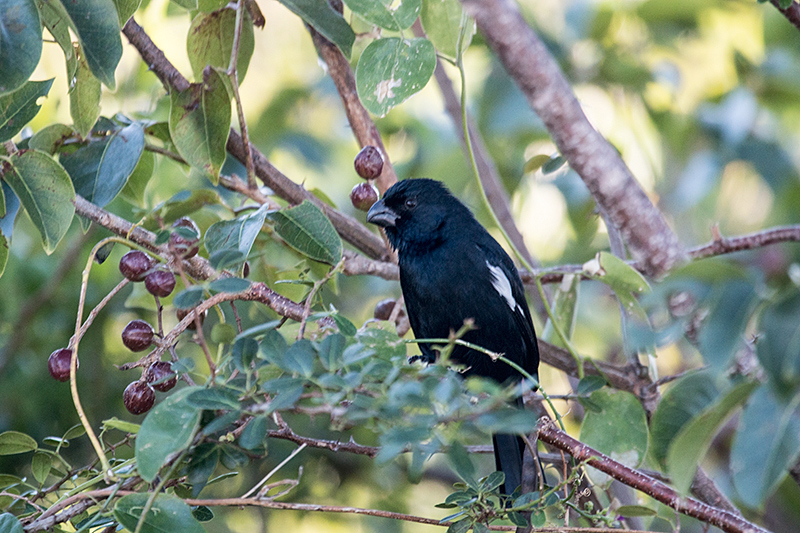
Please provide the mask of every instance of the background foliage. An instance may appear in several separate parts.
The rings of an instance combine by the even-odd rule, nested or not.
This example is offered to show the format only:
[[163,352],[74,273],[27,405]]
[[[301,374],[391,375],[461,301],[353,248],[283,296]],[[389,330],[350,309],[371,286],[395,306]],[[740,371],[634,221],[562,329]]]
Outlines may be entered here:
[[[140,372],[116,367],[136,359],[119,340],[124,324],[138,317],[169,331],[178,323],[173,310],[248,287],[242,280],[199,282],[206,292],[179,285],[160,313],[140,284],[126,286],[99,314],[80,344],[79,392],[90,420],[110,445],[138,431],[134,444],[126,441],[111,454],[124,474],[135,456],[140,478],[157,484],[163,463],[181,454],[172,475],[187,477],[156,502],[192,531],[248,531],[259,528],[415,530],[434,527],[370,517],[257,510],[214,510],[216,517],[200,526],[179,498],[222,498],[243,494],[297,448],[284,433],[380,447],[374,456],[306,447],[278,473],[290,501],[355,506],[440,518],[463,510],[468,526],[498,485],[489,456],[462,452],[499,428],[531,431],[537,416],[509,409],[501,401],[513,393],[488,382],[462,381],[441,365],[422,369],[405,363],[417,349],[400,341],[392,323],[368,323],[378,300],[400,296],[397,281],[341,274],[342,242],[320,210],[305,202],[294,208],[272,194],[263,209],[230,186],[233,173],[246,181],[248,169],[224,150],[230,125],[239,130],[229,69],[238,11],[215,1],[86,2],[0,1],[0,26],[20,21],[27,30],[0,34],[0,138],[4,143],[0,211],[0,432],[0,442],[0,491],[30,496],[97,458],[78,425],[68,385],[57,383],[47,374],[47,355],[70,342],[80,295],[81,272],[93,246],[110,232],[74,214],[74,193],[167,239],[172,220],[190,214],[204,237],[200,256],[241,276],[242,260],[249,259],[250,277],[298,303],[311,295],[311,316],[307,327],[255,301],[236,302],[241,327],[227,302],[209,313],[202,330],[220,377],[211,382],[205,355],[190,333],[182,333],[177,351],[180,367],[199,385],[162,394],[147,417],[131,416],[122,405],[122,391]],[[692,262],[657,280],[644,280],[607,253],[598,258],[607,275],[548,287],[558,320],[581,357],[623,365],[637,354],[650,381],[691,371],[660,388],[661,397],[653,406],[592,376],[579,378],[543,365],[540,380],[548,394],[573,396],[554,400],[569,433],[623,463],[667,474],[678,491],[687,492],[699,464],[748,518],[774,531],[796,531],[800,518],[800,488],[790,474],[800,454],[800,248],[791,242]],[[275,167],[326,203],[363,222],[347,195],[360,180],[351,164],[358,149],[335,86],[321,65],[304,21],[339,48],[352,65],[361,101],[372,114],[398,177],[428,176],[444,181],[500,240],[432,75],[438,54],[456,86],[460,72],[451,64],[462,48],[469,108],[494,162],[527,247],[546,266],[583,264],[609,248],[608,232],[585,185],[558,154],[548,132],[456,2],[403,1],[394,10],[376,1],[350,0],[342,17],[322,3],[288,0],[261,5],[267,26],[260,30],[244,8],[236,71],[251,141]],[[800,83],[800,32],[770,3],[652,1],[524,2],[519,6],[564,71],[592,124],[612,143],[688,249],[712,239],[800,222]],[[676,513],[590,469],[601,525],[638,512],[652,516],[623,519],[644,530],[672,531]],[[191,85],[167,92],[119,30],[132,14]],[[107,527],[112,519],[133,530],[148,493],[141,490],[75,517],[72,525],[100,511],[93,527]],[[117,244],[106,262],[93,266],[85,297],[89,310],[120,282],[116,264],[126,248]],[[567,503],[539,495],[533,519],[562,523]],[[536,325],[545,340],[562,345],[532,289]],[[23,518],[34,509],[2,494],[1,509]],[[590,525],[583,503],[574,503],[573,525]],[[703,524],[682,516],[681,531],[700,531]],[[11,517],[0,514],[0,531],[17,531]],[[419,17],[429,40],[415,36],[411,26]],[[66,489],[97,474],[83,471]],[[643,508],[618,511],[619,504],[641,504]],[[53,505],[56,490],[38,503]],[[447,499],[451,512],[432,508]]]

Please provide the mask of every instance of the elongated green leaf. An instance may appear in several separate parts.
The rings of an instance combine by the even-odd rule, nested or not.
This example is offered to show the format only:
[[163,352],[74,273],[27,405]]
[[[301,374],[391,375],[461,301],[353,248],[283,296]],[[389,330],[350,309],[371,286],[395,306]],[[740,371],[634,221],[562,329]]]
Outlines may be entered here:
[[[209,66],[227,70],[230,63],[235,31],[236,11],[232,9],[222,9],[208,13],[199,12],[192,21],[187,37],[187,51],[195,79],[202,79],[204,69]],[[243,21],[237,65],[239,84],[244,80],[254,48],[254,38],[252,21],[245,10],[245,17]]]
[[24,533],[23,526],[15,516],[9,513],[2,513],[0,516],[0,532],[5,533]]
[[74,134],[74,130],[70,127],[63,124],[55,123],[47,126],[39,131],[30,138],[28,144],[29,148],[38,150],[53,155],[63,143],[68,138]]
[[9,252],[9,245],[8,241],[4,235],[0,232],[0,277],[3,274],[7,263]]
[[94,142],[70,154],[66,154],[61,157],[62,164],[70,175],[77,193],[96,205],[103,207],[113,200],[123,188],[128,178],[135,169],[144,148],[144,131],[140,124],[134,123],[117,131],[98,142]]
[[720,400],[684,426],[669,446],[666,463],[669,474],[676,489],[683,494],[687,492],[697,469],[719,427],[732,413],[736,408],[743,404],[758,385],[758,383],[748,382],[736,386],[723,396]]
[[662,399],[652,417],[650,429],[651,433],[651,447],[653,454],[657,460],[664,464],[670,444],[683,426],[712,403],[719,396],[720,392],[709,372],[699,372],[682,378],[664,393]]
[[27,434],[16,431],[7,431],[0,434],[0,455],[11,455],[24,453],[38,449],[37,448],[37,444],[35,440]]
[[584,269],[588,275],[608,285],[615,293],[627,311],[642,319],[646,319],[646,314],[638,302],[637,297],[650,292],[650,286],[639,272],[619,258],[610,253],[604,251],[598,253],[595,258],[584,265]]
[[350,58],[353,44],[355,40],[355,34],[350,26],[340,14],[331,9],[327,2],[321,2],[314,0],[278,0],[287,8],[301,18],[323,36],[337,46],[348,59]]
[[170,135],[179,153],[189,164],[205,173],[215,185],[218,181],[220,169],[225,158],[227,141],[231,119],[230,99],[222,77],[215,70],[208,70],[203,83],[193,84],[183,92],[172,92],[169,123]]
[[118,419],[115,417],[111,418],[103,421],[103,425],[104,429],[111,428],[119,430],[128,433],[137,434],[141,426],[138,424]]
[[240,407],[238,396],[234,391],[223,388],[210,388],[208,389],[200,389],[193,392],[187,397],[187,402],[192,406],[198,409],[215,410],[238,410]]
[[77,59],[75,56],[75,48],[71,39],[69,22],[69,16],[61,3],[57,1],[43,0],[34,0],[41,17],[41,21],[59,45],[65,56],[67,71],[67,78],[71,79],[74,75],[77,65]]
[[73,217],[75,208],[73,202],[75,193],[68,175],[62,166],[45,153],[33,150],[19,152],[7,158],[1,158],[5,162],[2,166],[3,179],[15,193],[42,237],[45,252],[51,254],[68,229]]
[[[561,328],[568,340],[570,340],[574,330],[580,282],[580,276],[572,275],[565,275],[553,298],[552,311],[557,323]],[[542,336],[543,340],[549,342],[562,348],[566,347],[553,326],[552,322],[548,317]]]
[[793,402],[788,404],[779,398],[769,386],[761,386],[753,395],[742,413],[734,439],[731,451],[731,467],[734,485],[743,502],[753,508],[761,508],[767,499],[776,489],[796,462],[800,453],[800,396],[796,396]]
[[144,206],[144,198],[146,187],[154,173],[156,161],[154,152],[144,150],[134,170],[128,178],[120,194],[120,196],[129,202],[140,207]]
[[268,212],[268,206],[264,205],[255,212],[234,219],[218,222],[210,226],[206,232],[204,239],[205,247],[210,255],[225,250],[231,249],[239,251],[243,259],[248,256],[256,239],[262,228]]
[[[648,432],[646,415],[641,404],[633,394],[606,388],[598,390],[591,394],[590,400],[599,410],[587,410],[581,429],[580,436],[581,441],[629,467],[637,467],[644,459],[648,445]],[[598,483],[605,483],[611,481],[608,476],[592,468],[589,472],[591,478]]]
[[123,27],[130,18],[138,9],[141,3],[141,0],[114,0],[115,7],[117,12],[120,27]]
[[361,55],[356,70],[356,84],[359,97],[366,108],[375,115],[383,116],[392,108],[403,102],[418,92],[426,85],[434,71],[436,60],[435,49],[429,40],[421,38],[408,39],[394,38],[382,38],[372,42]]
[[[193,517],[191,508],[178,497],[159,493],[146,515],[140,533],[165,533],[170,532],[193,533],[204,533],[204,529],[198,521]],[[139,520],[150,496],[147,492],[126,495],[117,502],[114,508],[114,517],[129,531],[135,531]]]
[[355,13],[367,21],[386,29],[396,31],[409,28],[417,18],[422,7],[422,0],[404,0],[400,1],[384,0],[345,0],[345,4]]
[[100,115],[101,84],[99,79],[94,76],[86,60],[77,51],[78,65],[75,75],[70,81],[70,113],[76,130],[83,139],[90,133]]
[[182,451],[190,444],[200,419],[201,411],[188,402],[188,396],[198,390],[204,390],[200,387],[189,387],[174,393],[156,406],[147,416],[141,426],[136,440],[135,453],[139,475],[148,482],[152,482],[155,478],[162,466],[172,454]]
[[420,16],[420,20],[426,35],[434,45],[438,52],[453,59],[457,58],[457,49],[462,27],[467,26],[462,44],[462,50],[467,48],[475,32],[475,24],[473,20],[465,15],[461,3],[457,0],[434,0],[432,1],[423,1]]
[[[29,81],[14,91],[0,96],[0,142],[4,142],[15,136],[31,120],[35,117],[41,106],[36,103],[38,99],[47,95],[54,79],[44,81]],[[2,56],[2,44],[0,44],[0,56]],[[4,1],[0,0],[0,7]],[[0,19],[0,28],[3,23]]]
[[276,222],[276,232],[293,248],[312,259],[334,265],[342,258],[342,243],[340,237],[331,223],[321,210],[306,199],[299,206],[271,213],[270,218]]
[[68,22],[79,38],[88,65],[94,75],[104,84],[111,89],[115,89],[115,71],[122,54],[122,47],[118,15],[113,0],[82,0],[78,2],[66,0],[61,0],[61,4],[69,17]]
[[721,368],[727,365],[735,354],[737,349],[742,345],[745,329],[752,313],[757,297],[753,284],[747,281],[734,280],[716,285],[707,300],[710,310],[705,318],[698,337],[699,347],[705,361],[714,368]]
[[10,245],[15,219],[20,207],[20,200],[7,183],[0,181],[0,186],[1,196],[5,199],[4,206],[3,215],[0,219],[0,231],[6,238]]
[[800,381],[800,319],[800,296],[795,292],[765,309],[759,323],[762,334],[756,346],[759,361],[772,381],[772,385],[786,392],[794,391]]
[[42,29],[38,11],[33,0],[0,0],[0,74],[0,94],[11,92],[16,90],[23,86],[33,72],[39,62],[42,49]]
[[50,472],[52,464],[52,458],[46,453],[38,452],[33,455],[31,467],[34,477],[39,484],[43,484],[46,480]]

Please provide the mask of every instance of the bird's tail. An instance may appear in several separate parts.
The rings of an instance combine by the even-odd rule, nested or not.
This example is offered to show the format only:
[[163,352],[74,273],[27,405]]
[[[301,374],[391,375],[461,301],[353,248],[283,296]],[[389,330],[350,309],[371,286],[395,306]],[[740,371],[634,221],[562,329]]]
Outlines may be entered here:
[[511,494],[515,489],[521,485],[522,478],[523,458],[525,447],[524,441],[520,436],[512,434],[496,434],[492,435],[493,441],[494,453],[496,465],[496,469],[503,472],[505,476],[505,483],[500,489],[503,494]]

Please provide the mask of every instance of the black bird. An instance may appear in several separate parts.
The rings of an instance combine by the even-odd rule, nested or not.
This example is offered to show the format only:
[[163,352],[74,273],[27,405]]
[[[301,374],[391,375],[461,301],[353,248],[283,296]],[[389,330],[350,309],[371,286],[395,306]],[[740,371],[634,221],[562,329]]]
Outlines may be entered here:
[[[447,338],[452,331],[458,331],[467,319],[474,319],[474,328],[462,336],[464,340],[505,356],[536,378],[539,359],[537,342],[522,283],[512,260],[499,244],[477,221],[469,209],[451,194],[443,184],[437,181],[419,178],[401,181],[392,186],[368,212],[367,221],[383,227],[391,245],[398,253],[401,286],[411,326],[417,338]],[[499,434],[493,436],[496,465],[505,475],[505,491],[510,494],[521,482],[524,441],[517,435]],[[521,374],[503,362],[494,362],[486,354],[457,345],[450,354],[453,360],[468,367],[467,373],[491,378],[501,383],[521,380]],[[431,344],[421,343],[422,359],[429,363],[435,361],[436,354]]]

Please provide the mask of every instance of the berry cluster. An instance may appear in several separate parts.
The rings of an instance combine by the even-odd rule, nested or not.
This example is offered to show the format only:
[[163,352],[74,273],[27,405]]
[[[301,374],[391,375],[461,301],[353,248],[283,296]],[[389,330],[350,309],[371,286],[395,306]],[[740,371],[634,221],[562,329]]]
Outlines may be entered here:
[[[170,362],[158,361],[151,364],[143,374],[142,378],[129,384],[123,392],[123,402],[128,411],[137,415],[147,412],[153,407],[155,400],[155,390],[166,392],[172,389],[177,383],[177,375]],[[123,276],[133,282],[143,282],[147,291],[157,298],[169,296],[174,290],[176,283],[175,275],[166,266],[161,264],[142,251],[132,250],[123,255],[119,263],[119,269]],[[195,222],[185,216],[172,224],[174,230],[169,239],[170,250],[177,256],[183,259],[188,259],[198,254],[200,231]],[[146,351],[155,341],[156,333],[151,325],[144,320],[136,319],[129,322],[123,330],[121,335],[123,344],[134,352]],[[48,361],[48,370],[53,378],[63,382],[69,380],[72,349],[62,347],[51,354]],[[189,312],[180,308],[177,312],[178,320],[182,320]],[[196,324],[192,323],[188,329],[196,329]],[[201,325],[205,314],[200,316]]]
[[354,166],[356,171],[359,176],[368,181],[357,184],[352,190],[350,194],[350,198],[353,206],[362,211],[368,211],[371,206],[378,200],[378,189],[373,185],[372,181],[381,175],[383,168],[383,157],[380,150],[373,146],[367,145],[357,155],[354,161]]

